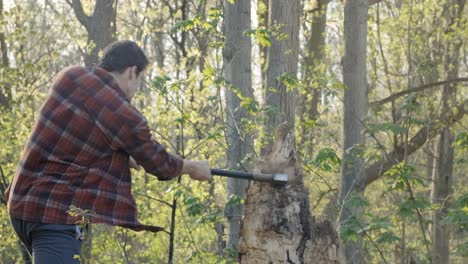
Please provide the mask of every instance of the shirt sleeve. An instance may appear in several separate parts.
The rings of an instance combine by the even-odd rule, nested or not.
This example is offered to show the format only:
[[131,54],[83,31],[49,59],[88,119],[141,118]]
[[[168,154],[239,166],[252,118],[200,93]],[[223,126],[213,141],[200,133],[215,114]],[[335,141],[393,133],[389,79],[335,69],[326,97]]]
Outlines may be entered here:
[[115,150],[122,150],[127,152],[131,156],[149,173],[157,176],[159,180],[169,180],[181,174],[183,163],[183,159],[175,155],[168,153],[165,147],[152,138],[147,122],[141,113],[136,109],[125,99],[109,86],[100,89],[92,96],[86,99],[85,106],[90,114],[95,119],[95,123],[111,142],[110,147]]

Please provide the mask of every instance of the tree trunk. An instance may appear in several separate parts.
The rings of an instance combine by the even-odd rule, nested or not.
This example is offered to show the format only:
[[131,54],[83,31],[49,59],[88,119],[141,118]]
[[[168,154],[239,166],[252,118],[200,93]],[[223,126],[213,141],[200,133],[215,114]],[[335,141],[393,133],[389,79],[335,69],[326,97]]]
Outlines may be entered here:
[[293,136],[289,130],[289,126],[281,126],[278,131],[276,141],[264,161],[257,164],[255,170],[264,173],[288,173],[290,182],[285,186],[277,186],[267,183],[253,182],[248,191],[245,204],[245,214],[242,224],[240,248],[240,262],[245,264],[256,263],[309,263],[313,264],[332,263],[339,263],[338,256],[338,239],[332,224],[326,221],[317,223],[310,214],[309,195],[301,180],[303,176],[300,166],[297,162]]
[[[0,88],[0,108],[3,107],[6,109],[10,109],[11,97],[11,85],[8,83],[1,83],[2,88]],[[9,67],[8,48],[6,44],[5,35],[5,33],[0,31],[0,45],[1,59],[0,68],[5,66],[5,68]],[[0,21],[3,21],[3,0],[0,0]]]
[[272,142],[273,136],[271,128],[277,128],[280,124],[287,123],[291,129],[294,128],[295,106],[295,90],[294,83],[297,77],[299,41],[299,33],[301,9],[300,0],[270,0],[269,5],[269,10],[268,27],[273,33],[272,43],[267,52],[267,66],[265,88],[265,102],[268,109],[267,114],[266,128],[267,128],[266,148],[262,149],[262,155],[270,152],[268,148],[272,146]]
[[[237,1],[233,4],[228,1],[224,1],[224,17],[225,43],[223,52],[224,62],[224,73],[226,81],[227,143],[228,141],[227,160],[228,168],[239,170],[247,170],[248,165],[243,161],[247,156],[253,152],[253,140],[251,135],[248,130],[245,120],[252,120],[247,108],[241,106],[241,98],[245,98],[253,99],[251,63],[251,42],[250,37],[245,36],[244,32],[250,28],[251,12],[251,1]],[[238,244],[240,233],[240,220],[243,213],[243,204],[228,206],[225,210],[225,214],[228,220],[228,232],[227,247],[238,251]],[[248,181],[240,179],[234,179],[228,178],[227,183],[228,197],[234,195],[244,199]]]
[[[362,212],[361,208],[346,206],[346,201],[354,195],[362,195],[356,192],[365,174],[365,169],[364,162],[362,158],[364,139],[363,131],[364,127],[363,121],[367,114],[368,108],[367,83],[367,69],[366,65],[367,51],[367,21],[369,0],[345,0],[344,22],[345,52],[343,63],[343,79],[345,87],[344,98],[343,141],[343,158],[341,172],[341,181],[340,200],[342,207],[339,221],[341,229],[353,219],[358,219]],[[362,263],[362,237],[356,241],[344,241],[344,254],[347,263]]]
[[303,66],[304,70],[304,82],[306,86],[301,97],[301,108],[300,113],[304,113],[303,115],[299,115],[301,127],[301,146],[306,146],[306,150],[304,153],[305,157],[311,158],[313,154],[314,138],[314,128],[309,125],[311,121],[316,121],[319,116],[318,107],[321,94],[320,84],[314,86],[314,82],[320,83],[319,79],[326,75],[325,69],[320,67],[323,63],[325,55],[325,39],[327,15],[327,7],[330,1],[331,0],[321,0],[317,1],[318,9],[312,15],[311,31],[310,36],[306,43],[306,53]]
[[[432,231],[433,239],[432,250],[433,254],[432,259],[433,263],[449,263],[449,254],[450,230],[448,225],[441,224],[441,221],[447,216],[450,197],[452,193],[453,173],[454,161],[453,136],[448,125],[442,129],[439,138],[437,164],[433,176],[431,196],[432,203],[440,204],[440,208],[434,212],[433,216]],[[462,41],[456,38],[447,43],[445,58],[445,68],[448,80],[458,78],[459,62],[459,57]],[[446,18],[448,22],[447,33],[449,33],[453,25],[459,25],[466,0],[449,0],[447,4],[448,8],[446,10],[447,13]],[[441,103],[441,120],[447,119],[446,115],[456,102],[456,83],[446,83],[443,88]]]
[[[1,61],[1,65],[6,66],[6,67],[9,66],[8,51],[5,39],[5,34],[4,32],[0,32],[0,43]],[[3,22],[3,0],[0,0],[0,17]]]
[[88,33],[87,49],[90,49],[84,55],[85,65],[90,65],[99,62],[99,53],[109,44],[115,40],[114,38],[116,30],[116,4],[117,0],[96,0],[96,5],[95,3],[93,14],[90,16],[85,13],[82,6],[81,0],[72,0],[71,4],[75,14],[80,23],[85,27]]

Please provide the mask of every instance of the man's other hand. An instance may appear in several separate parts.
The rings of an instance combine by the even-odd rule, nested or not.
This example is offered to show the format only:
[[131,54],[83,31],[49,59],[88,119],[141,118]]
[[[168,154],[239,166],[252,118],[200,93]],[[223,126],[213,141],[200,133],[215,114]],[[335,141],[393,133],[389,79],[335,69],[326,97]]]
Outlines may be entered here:
[[184,160],[184,166],[183,164],[182,174],[188,174],[192,179],[200,181],[207,181],[211,179],[212,177],[211,172],[208,161],[204,160],[195,161],[189,160]]

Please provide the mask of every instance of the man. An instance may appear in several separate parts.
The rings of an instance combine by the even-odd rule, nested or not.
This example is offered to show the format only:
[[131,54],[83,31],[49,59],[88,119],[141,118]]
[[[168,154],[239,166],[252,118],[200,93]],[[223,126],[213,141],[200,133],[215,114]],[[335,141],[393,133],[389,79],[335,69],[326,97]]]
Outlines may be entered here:
[[204,181],[211,178],[208,162],[184,160],[167,152],[165,148],[152,138],[146,120],[130,103],[140,84],[143,72],[149,62],[144,53],[133,41],[120,41],[111,44],[104,50],[102,59],[98,67],[72,67],[65,69],[58,74],[54,81],[49,95],[39,114],[39,118],[25,147],[16,173],[6,193],[12,225],[18,236],[32,255],[35,264],[74,263],[80,261],[75,257],[80,254],[80,230],[76,223],[82,219],[78,216],[66,212],[72,207],[91,211],[94,216],[89,220],[93,223],[104,223],[139,230],[159,231],[158,227],[143,225],[138,222],[136,205],[131,193],[131,178],[129,164],[131,157],[148,172],[158,177],[159,180],[169,180],[182,174],[188,174],[192,179]]

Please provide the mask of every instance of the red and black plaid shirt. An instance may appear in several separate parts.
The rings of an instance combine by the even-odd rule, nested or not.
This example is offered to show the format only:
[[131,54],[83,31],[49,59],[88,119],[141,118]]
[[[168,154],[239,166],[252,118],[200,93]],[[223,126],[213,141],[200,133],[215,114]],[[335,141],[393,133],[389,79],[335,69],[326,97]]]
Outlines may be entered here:
[[56,78],[49,95],[40,112],[39,118],[25,147],[16,173],[6,193],[10,215],[15,218],[33,222],[60,224],[73,224],[81,218],[71,216],[67,212],[72,205],[85,210],[91,210],[97,215],[90,221],[96,223],[105,223],[140,230],[144,229],[157,231],[157,227],[146,226],[138,223],[136,205],[131,193],[131,176],[129,166],[129,155],[133,157],[147,172],[157,176],[159,180],[169,180],[181,174],[183,159],[168,153],[164,147],[152,138],[146,120],[129,102],[125,94],[119,87],[110,73],[101,68],[70,67],[60,72]]

